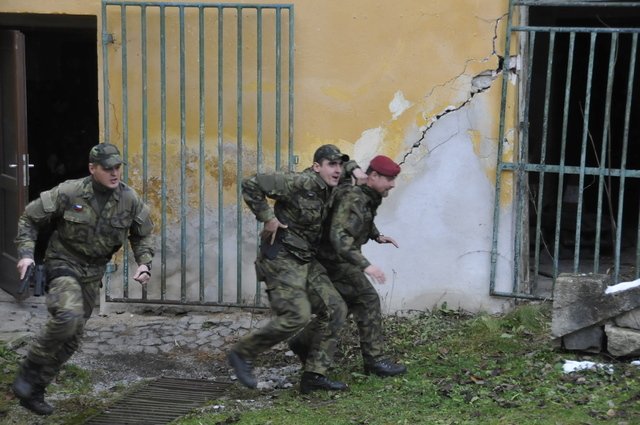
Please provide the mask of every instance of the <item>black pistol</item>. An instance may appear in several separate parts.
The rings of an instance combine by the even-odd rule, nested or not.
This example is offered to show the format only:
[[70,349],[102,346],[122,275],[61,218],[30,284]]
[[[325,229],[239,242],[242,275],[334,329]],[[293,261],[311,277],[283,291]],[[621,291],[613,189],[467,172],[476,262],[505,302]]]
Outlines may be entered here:
[[26,272],[23,278],[20,282],[20,286],[18,288],[17,293],[20,294],[24,293],[27,288],[29,287],[30,283],[34,276],[35,272],[35,267],[36,269],[35,263],[31,263],[28,267]]
[[34,280],[34,296],[41,296],[46,294],[47,290],[47,286],[45,266],[41,264],[35,267]]

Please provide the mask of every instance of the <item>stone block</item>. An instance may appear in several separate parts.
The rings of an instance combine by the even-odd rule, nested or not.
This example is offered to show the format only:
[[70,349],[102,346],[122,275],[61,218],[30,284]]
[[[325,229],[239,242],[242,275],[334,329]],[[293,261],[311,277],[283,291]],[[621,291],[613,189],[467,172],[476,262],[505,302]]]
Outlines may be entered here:
[[604,332],[602,326],[594,326],[585,328],[567,335],[563,336],[562,340],[565,349],[570,350],[586,351],[587,352],[598,353],[602,351],[602,347]]
[[618,327],[610,324],[605,326],[605,332],[607,336],[607,350],[610,354],[618,357],[635,356],[640,355],[640,331],[632,329]]
[[640,286],[617,292],[606,294],[605,290],[610,281],[610,276],[599,274],[561,274],[556,281],[554,292],[553,312],[551,332],[553,337],[561,337],[585,328],[603,324],[608,320],[621,314],[640,307]]
[[640,307],[620,315],[615,318],[615,324],[620,327],[633,329],[640,330]]

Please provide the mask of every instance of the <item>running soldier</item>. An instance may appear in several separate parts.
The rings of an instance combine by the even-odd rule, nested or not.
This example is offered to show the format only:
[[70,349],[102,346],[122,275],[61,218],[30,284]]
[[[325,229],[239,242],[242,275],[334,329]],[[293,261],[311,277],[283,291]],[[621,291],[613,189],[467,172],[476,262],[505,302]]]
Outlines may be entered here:
[[[258,280],[265,281],[273,317],[267,325],[241,338],[229,351],[229,361],[241,383],[253,389],[258,383],[252,372],[252,362],[258,355],[279,342],[285,341],[304,327],[303,333],[310,335],[309,348],[300,383],[300,391],[305,394],[315,390],[346,390],[346,384],[326,378],[326,373],[333,360],[337,342],[337,333],[346,319],[347,307],[329,280],[324,269],[315,257],[322,232],[322,225],[328,214],[331,192],[341,179],[344,163],[347,174],[364,175],[362,171],[333,145],[323,145],[315,151],[313,166],[300,173],[286,173],[278,172],[256,175],[243,181],[242,188],[244,200],[260,222],[264,223],[259,254],[255,264]],[[276,200],[273,209],[267,202],[267,197]],[[312,312],[317,315],[310,323]]]
[[[326,268],[330,279],[345,301],[356,323],[359,333],[365,373],[381,376],[395,376],[406,372],[406,366],[395,363],[384,356],[381,305],[378,293],[365,275],[369,276],[376,282],[385,283],[387,277],[380,268],[370,263],[362,253],[361,246],[369,240],[373,240],[379,243],[392,243],[397,249],[398,245],[393,238],[381,234],[373,223],[378,208],[382,201],[395,186],[395,178],[400,172],[400,166],[388,157],[380,155],[372,159],[366,173],[368,176],[366,184],[360,186],[342,185],[336,189],[334,203],[319,254],[320,261]],[[292,340],[290,346],[299,347],[307,342]],[[305,349],[297,348],[298,352]]]
[[86,322],[92,313],[106,265],[128,238],[138,265],[133,278],[144,286],[149,280],[154,249],[153,225],[148,207],[134,190],[120,181],[122,160],[118,147],[103,142],[93,147],[89,154],[89,177],[66,181],[48,191],[42,192],[39,198],[29,203],[19,220],[16,241],[19,259],[17,267],[21,280],[34,262],[34,250],[39,230],[51,225],[54,229],[47,246],[44,262],[49,286],[46,302],[50,317],[40,334],[32,344],[12,386],[13,391],[24,407],[40,415],[49,415],[55,409],[44,400],[45,389],[58,373],[63,365],[78,348]]

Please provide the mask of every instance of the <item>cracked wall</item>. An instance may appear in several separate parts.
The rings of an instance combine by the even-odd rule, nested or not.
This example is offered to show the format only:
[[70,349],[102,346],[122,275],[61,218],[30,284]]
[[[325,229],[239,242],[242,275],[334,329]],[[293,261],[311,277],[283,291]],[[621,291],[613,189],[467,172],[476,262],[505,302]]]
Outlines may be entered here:
[[[399,241],[400,249],[368,243],[364,253],[390,276],[386,285],[378,287],[386,312],[405,309],[428,309],[446,302],[450,308],[498,311],[509,307],[508,300],[489,297],[489,281],[496,158],[501,92],[505,66],[512,76],[512,60],[502,60],[508,0],[396,0],[327,0],[320,2],[293,0],[295,7],[295,152],[299,157],[298,171],[310,164],[313,152],[322,143],[334,143],[353,156],[365,169],[371,157],[383,153],[403,164],[398,184],[381,206],[377,220],[378,229]],[[4,0],[0,12],[94,14],[101,25],[99,0],[46,2],[35,0]],[[189,212],[194,210],[196,178],[191,174],[197,161],[205,160],[208,174],[216,179],[215,149],[209,147],[201,159],[194,149],[191,132],[187,160]],[[512,238],[510,180],[504,179],[501,203],[500,251],[508,258]],[[170,273],[177,273],[180,238],[176,207],[169,208]],[[206,246],[208,253],[218,249],[214,234],[217,223],[215,195],[207,195]],[[504,156],[512,155],[516,137],[513,121],[517,106],[515,97],[507,100]],[[499,260],[496,290],[509,289],[513,270],[507,260]],[[139,149],[133,146],[130,174],[135,186],[140,185]],[[249,242],[244,248],[243,275],[253,275],[252,261],[255,245]],[[172,143],[179,138],[180,128],[175,113],[170,113],[168,132]],[[196,241],[200,232],[195,215],[189,214],[188,241]],[[225,226],[233,226],[235,206],[226,202],[224,215]],[[188,264],[187,281],[192,287],[197,279],[197,264]],[[231,161],[223,165],[225,175],[236,175],[235,164]],[[171,174],[176,174],[177,151],[170,151]],[[232,273],[235,262],[233,249],[224,262]],[[157,170],[159,153],[151,152],[151,170]],[[247,225],[242,240],[252,240],[254,230]],[[235,185],[224,186],[225,198],[236,191]],[[134,77],[130,82],[132,91],[139,89],[140,81]],[[150,198],[157,208],[160,201],[157,189]],[[195,246],[189,242],[189,257],[197,255]],[[234,139],[234,128],[229,128],[224,139]],[[103,73],[99,44],[99,76]],[[130,121],[134,121],[140,111],[134,111]],[[169,188],[175,198],[176,185]],[[215,262],[207,262],[206,267],[215,267]],[[153,171],[149,184],[155,185]],[[177,78],[173,69],[168,78]],[[265,1],[239,3],[272,3]]]
[[[298,68],[298,83],[315,94],[309,104],[300,106],[301,111],[317,105],[323,110],[322,120],[306,120],[312,114],[298,113],[296,124],[304,137],[308,157],[316,145],[326,142],[336,143],[348,152],[364,167],[376,154],[386,154],[402,164],[402,171],[396,187],[380,208],[377,223],[379,230],[399,241],[400,249],[375,244],[366,245],[364,251],[371,261],[384,269],[390,278],[386,285],[377,286],[384,304],[384,311],[431,308],[446,303],[449,307],[473,310],[499,311],[509,307],[508,300],[489,297],[490,266],[497,145],[504,64],[509,74],[513,74],[513,61],[503,59],[507,1],[396,2],[393,7],[382,7],[382,2],[353,2],[337,19],[333,12],[320,13],[313,29],[319,35],[309,42],[314,48],[305,48],[303,41],[298,42],[298,57],[317,56],[317,62],[333,63],[334,67],[306,72]],[[507,254],[511,248],[511,198],[508,178],[503,181],[502,209],[500,251]],[[513,152],[513,114],[517,99],[509,99],[506,131],[505,156]],[[499,261],[496,288],[508,289],[512,271],[510,263],[502,257]],[[342,27],[349,28],[349,42],[333,43],[329,39],[343,36],[339,30],[335,36],[328,33]],[[333,22],[335,27],[323,26],[324,20]]]

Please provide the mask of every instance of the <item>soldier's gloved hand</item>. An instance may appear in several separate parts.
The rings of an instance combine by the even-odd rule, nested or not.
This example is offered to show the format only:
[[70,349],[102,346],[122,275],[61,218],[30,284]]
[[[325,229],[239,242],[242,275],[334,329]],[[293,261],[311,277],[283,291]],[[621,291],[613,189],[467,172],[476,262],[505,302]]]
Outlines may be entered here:
[[133,279],[143,285],[146,285],[150,279],[151,274],[149,267],[145,264],[141,264],[143,265],[139,265],[133,277]]
[[375,282],[383,284],[386,282],[386,277],[384,273],[381,269],[374,265],[370,265],[364,269],[364,273],[370,276],[374,281]]
[[288,226],[283,224],[276,218],[272,218],[272,219],[264,223],[263,236],[262,234],[263,239],[270,237],[270,244],[273,245],[276,235],[278,228],[287,228]]
[[35,262],[32,258],[23,258],[18,261],[17,265],[17,269],[21,280],[23,279],[29,266]]

